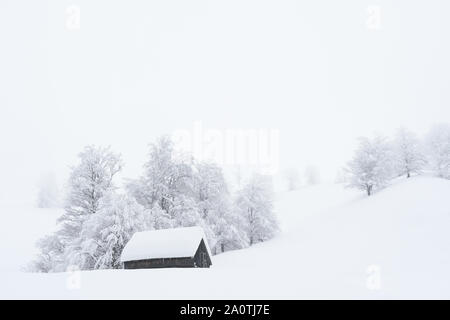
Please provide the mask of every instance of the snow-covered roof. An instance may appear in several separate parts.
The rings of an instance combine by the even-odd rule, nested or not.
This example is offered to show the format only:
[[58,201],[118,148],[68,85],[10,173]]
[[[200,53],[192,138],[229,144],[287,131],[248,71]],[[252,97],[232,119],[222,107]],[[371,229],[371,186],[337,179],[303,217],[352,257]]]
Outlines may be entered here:
[[167,258],[192,257],[194,256],[199,246],[202,239],[203,239],[209,255],[212,256],[204,233],[202,227],[186,227],[184,228],[167,229],[150,231],[138,232],[134,234],[123,250],[121,257],[121,262],[129,261],[150,259]]

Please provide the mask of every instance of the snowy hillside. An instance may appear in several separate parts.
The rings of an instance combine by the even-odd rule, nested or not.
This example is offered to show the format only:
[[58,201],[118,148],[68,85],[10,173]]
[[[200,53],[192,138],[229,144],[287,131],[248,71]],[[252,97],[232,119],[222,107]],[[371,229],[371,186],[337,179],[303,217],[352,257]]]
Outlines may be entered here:
[[299,298],[450,298],[450,198],[450,181],[428,177],[417,177],[407,180],[400,180],[390,187],[368,198],[362,193],[346,189],[341,185],[320,185],[278,195],[276,207],[283,231],[275,239],[244,250],[230,252],[214,257],[211,269],[176,269],[96,271],[76,273],[46,274],[22,273],[19,269],[31,256],[34,239],[53,228],[56,214],[37,210],[14,210],[14,225],[2,225],[0,237],[2,261],[0,279],[0,298],[188,298],[280,299]]

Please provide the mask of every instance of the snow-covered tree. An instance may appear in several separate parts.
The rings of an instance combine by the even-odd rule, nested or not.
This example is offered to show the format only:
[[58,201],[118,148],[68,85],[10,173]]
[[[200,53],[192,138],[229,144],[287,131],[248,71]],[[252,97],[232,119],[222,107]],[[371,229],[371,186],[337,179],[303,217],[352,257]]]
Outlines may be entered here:
[[373,193],[374,190],[382,188],[387,185],[388,181],[392,178],[393,168],[393,158],[391,146],[384,137],[377,137],[373,139],[365,138],[361,138],[357,149],[352,160],[348,164],[347,171],[349,175],[349,187],[357,188],[366,191],[369,196]]
[[91,266],[95,269],[114,269],[121,268],[120,256],[124,247],[135,232],[146,230],[150,228],[149,215],[145,211],[144,207],[138,204],[135,199],[125,195],[118,194],[114,192],[110,192],[100,199],[99,210],[85,221],[81,235],[82,240],[81,245],[83,255],[85,260],[89,260],[86,264]]
[[426,140],[427,146],[431,167],[437,176],[447,179],[450,179],[450,124],[441,124],[433,126],[428,135]]
[[176,198],[180,195],[186,195],[190,192],[192,179],[192,164],[186,161],[182,161],[181,157],[175,152],[173,143],[168,136],[164,136],[155,143],[150,145],[149,158],[144,167],[144,174],[140,179],[129,182],[127,187],[129,191],[136,199],[141,204],[148,209],[155,209],[155,211],[163,210],[168,216],[173,218],[173,214],[172,210],[174,206]]
[[87,263],[83,253],[81,233],[82,235],[84,222],[92,215],[97,213],[102,197],[108,192],[114,189],[113,179],[116,174],[121,170],[122,164],[120,156],[114,153],[108,148],[88,146],[79,155],[80,161],[79,165],[73,168],[68,183],[68,196],[66,201],[65,212],[58,221],[60,227],[55,236],[58,238],[58,242],[63,246],[63,256],[56,259],[63,263],[55,269],[62,271],[69,265],[75,265],[84,269],[91,269],[92,265]]
[[64,246],[61,242],[59,237],[57,234],[53,234],[44,237],[38,240],[37,245],[40,251],[36,259],[31,263],[30,267],[30,271],[37,272],[41,272],[46,273],[56,271],[64,263],[63,258],[64,250]]
[[249,245],[250,245],[267,240],[273,237],[278,230],[278,223],[274,213],[273,204],[273,191],[272,182],[269,177],[256,174],[251,177],[249,182],[238,192],[235,202],[236,211],[240,214],[244,222],[243,228],[245,230]]
[[224,197],[229,195],[227,186],[221,168],[214,164],[203,162],[195,163],[195,170],[193,186],[196,199],[203,218],[207,218],[212,212],[216,211],[221,207]]
[[137,200],[141,204],[147,208],[154,229],[160,229],[176,227],[201,226],[204,230],[211,248],[215,243],[215,234],[212,227],[213,223],[212,219],[216,214],[216,210],[220,205],[220,197],[225,196],[227,192],[221,170],[214,166],[194,161],[192,157],[180,154],[175,151],[170,137],[164,136],[150,146],[149,158],[145,166],[144,174],[140,179],[130,182],[127,187],[129,191]]
[[203,227],[208,238],[209,245],[212,249],[213,253],[218,253],[241,248],[245,246],[245,242],[242,231],[240,232],[239,226],[243,224],[233,214],[231,196],[221,168],[211,163],[201,162],[195,164],[193,188],[198,210],[201,216]]
[[214,223],[212,227],[216,241],[214,245],[211,249],[214,254],[222,253],[226,251],[240,249],[248,246],[248,241],[245,217],[240,215],[240,211],[224,210],[220,210],[214,218]]
[[54,174],[48,173],[43,175],[40,179],[38,188],[37,203],[38,208],[56,208],[60,206],[60,195],[59,191]]
[[346,169],[344,168],[339,168],[336,173],[336,174],[334,182],[339,184],[344,183],[346,183],[348,180],[348,173]]
[[319,171],[316,166],[312,165],[308,165],[305,169],[304,176],[305,174],[305,178],[307,185],[311,185],[310,186],[318,184],[320,181],[320,175]]
[[[201,226],[203,222],[202,216],[197,204],[194,198],[188,195],[181,194],[174,199],[172,207],[169,214],[172,221],[172,227],[180,227]],[[204,230],[206,234],[208,230]]]
[[287,168],[289,169],[285,170],[284,175],[285,178],[287,183],[287,190],[289,191],[293,191],[298,189],[300,185],[300,175],[297,169],[293,168]]
[[194,226],[201,226],[204,230],[211,248],[217,253],[242,247],[242,231],[240,234],[236,225],[238,219],[232,218],[231,197],[222,170],[214,164],[196,161],[188,156],[177,153],[169,137],[164,136],[150,146],[149,158],[145,166],[143,176],[139,179],[128,183],[127,187],[129,191],[137,200],[141,204],[148,209],[153,229]]
[[174,221],[170,215],[165,211],[161,209],[158,203],[155,203],[148,211],[150,223],[151,228],[157,230],[162,229],[166,229],[174,227]]
[[394,142],[394,148],[396,164],[396,169],[399,175],[404,175],[408,178],[413,174],[417,174],[421,173],[423,169],[426,164],[426,159],[421,149],[421,144],[419,140],[416,135],[412,132],[404,128],[400,128],[397,132]]

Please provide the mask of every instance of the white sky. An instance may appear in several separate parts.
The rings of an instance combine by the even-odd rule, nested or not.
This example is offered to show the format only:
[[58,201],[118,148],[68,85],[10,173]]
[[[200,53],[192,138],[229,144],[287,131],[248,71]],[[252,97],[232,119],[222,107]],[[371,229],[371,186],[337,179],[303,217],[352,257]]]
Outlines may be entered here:
[[[134,177],[139,174],[147,152],[147,144],[162,134],[184,129],[191,130],[199,120],[205,128],[225,130],[230,128],[280,130],[280,166],[302,168],[309,164],[316,164],[325,176],[333,178],[337,169],[350,158],[357,137],[375,132],[389,134],[398,126],[406,126],[423,134],[434,122],[450,121],[450,19],[450,2],[445,0],[340,0],[276,0],[105,1],[66,1],[0,0],[0,201],[6,201],[32,190],[42,172],[53,171],[62,178],[83,146],[89,144],[110,145],[123,155],[126,165],[124,176]],[[68,16],[66,10],[70,4],[80,7],[80,30],[66,28]],[[380,7],[380,30],[368,29],[369,7]]]

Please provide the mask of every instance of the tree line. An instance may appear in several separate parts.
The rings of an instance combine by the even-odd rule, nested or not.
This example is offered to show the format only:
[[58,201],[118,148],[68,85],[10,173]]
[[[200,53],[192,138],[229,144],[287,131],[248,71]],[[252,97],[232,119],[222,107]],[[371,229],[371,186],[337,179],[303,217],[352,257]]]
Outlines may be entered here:
[[278,230],[278,224],[274,213],[272,183],[270,177],[254,174],[237,192],[231,192],[221,169],[216,164],[198,161],[188,154],[176,152],[172,140],[167,136],[163,136],[151,145],[142,175],[137,179],[126,180],[124,188],[118,188],[115,179],[124,166],[120,154],[114,153],[110,148],[87,146],[79,155],[79,164],[72,168],[68,183],[68,192],[65,202],[64,214],[58,219],[58,228],[56,232],[37,241],[40,253],[32,263],[32,270],[39,272],[60,272],[75,268],[84,270],[121,268],[120,256],[123,248],[134,233],[140,231],[193,226],[201,226],[204,230],[213,254],[218,254],[229,250],[240,249],[272,238]]
[[350,187],[357,188],[366,192],[368,196],[372,195],[374,191],[379,190],[387,186],[392,179],[402,176],[409,178],[413,175],[417,175],[422,173],[428,171],[441,178],[450,179],[450,124],[442,124],[433,126],[427,135],[421,139],[413,132],[404,128],[399,128],[393,140],[382,136],[377,136],[373,138],[362,137],[352,159],[345,169],[347,175],[346,179]]

